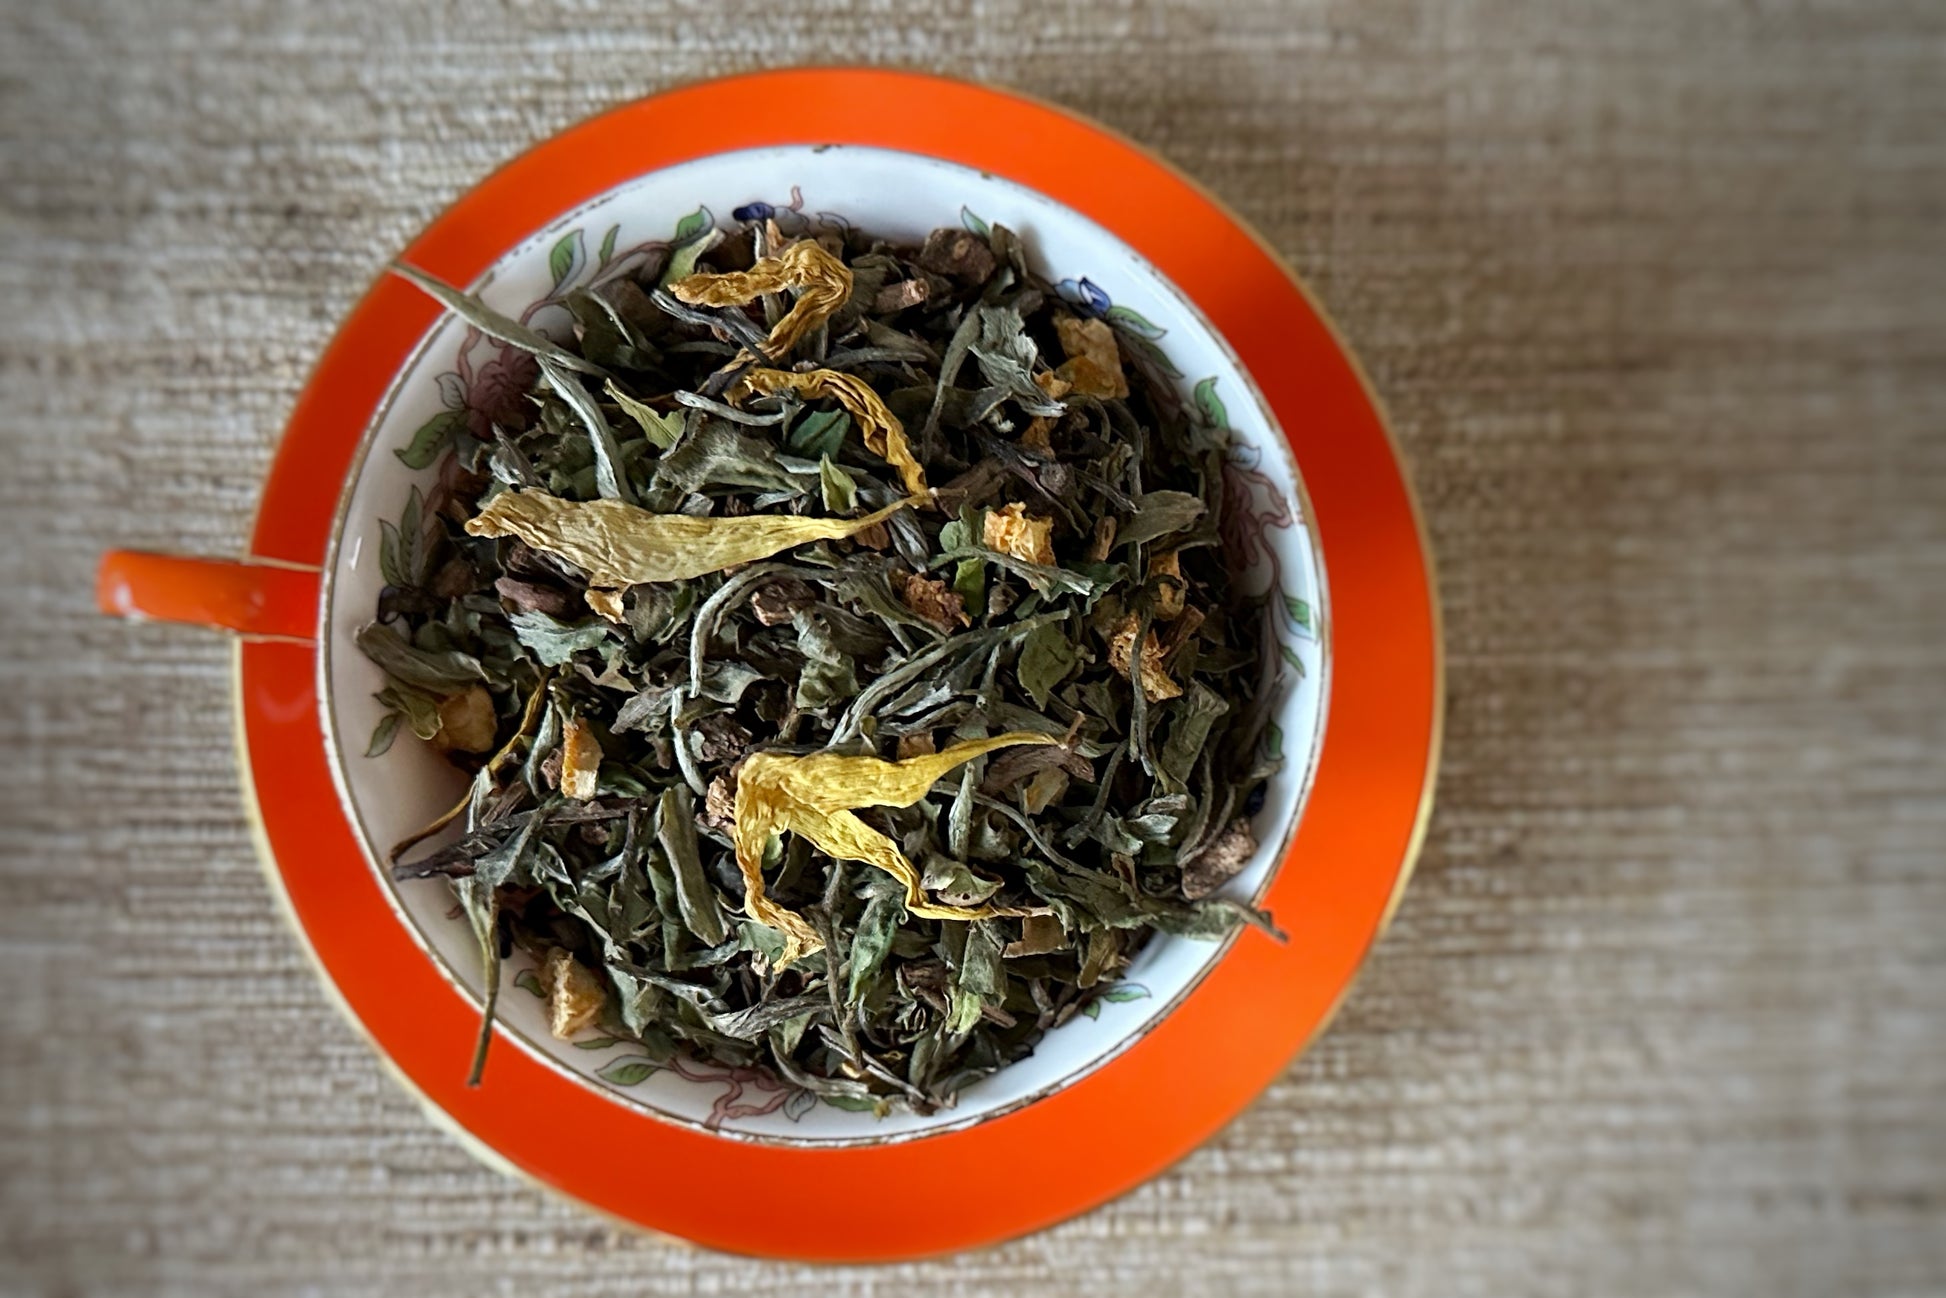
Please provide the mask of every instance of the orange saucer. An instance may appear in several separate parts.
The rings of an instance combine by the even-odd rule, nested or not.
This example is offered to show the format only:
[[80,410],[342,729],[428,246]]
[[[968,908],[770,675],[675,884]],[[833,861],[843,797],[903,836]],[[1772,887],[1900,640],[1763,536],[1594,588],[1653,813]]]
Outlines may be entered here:
[[378,281],[346,322],[305,387],[268,480],[250,555],[267,584],[226,595],[241,610],[207,617],[259,633],[237,643],[239,753],[268,872],[348,1012],[424,1103],[491,1158],[615,1218],[715,1248],[776,1258],[889,1261],[962,1249],[1025,1233],[1089,1209],[1156,1174],[1237,1114],[1326,1024],[1399,900],[1428,816],[1441,724],[1440,640],[1431,572],[1412,496],[1372,393],[1322,316],[1274,254],[1232,215],[1167,165],[1099,126],[1015,95],[916,73],[812,68],[735,77],[667,92],[570,129],[494,173],[437,220],[403,256],[452,282],[465,283],[530,233],[632,176],[707,154],[775,144],[852,143],[930,154],[1021,182],[1092,218],[1130,244],[1191,297],[1238,353],[1287,433],[1309,492],[1332,593],[1334,662],[1327,726],[1310,800],[1289,855],[1264,901],[1290,934],[1284,945],[1249,931],[1181,1006],[1112,1063],[1046,1099],[970,1128],[887,1146],[811,1149],[737,1142],[671,1124],[573,1081],[520,1050],[503,1050],[477,1090],[451,1062],[468,1057],[479,1020],[397,919],[348,822],[327,763],[308,608],[288,590],[324,561],[336,506],[358,444],[391,379],[438,314],[433,302],[397,278]]

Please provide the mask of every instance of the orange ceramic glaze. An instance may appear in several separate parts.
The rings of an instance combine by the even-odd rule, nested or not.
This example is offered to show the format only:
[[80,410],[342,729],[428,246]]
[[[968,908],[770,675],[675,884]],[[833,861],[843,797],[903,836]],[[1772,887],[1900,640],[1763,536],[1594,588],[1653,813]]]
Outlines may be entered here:
[[248,562],[241,563],[134,551],[112,551],[105,555],[98,569],[96,591],[98,606],[111,615],[195,624],[256,636],[310,640],[314,633],[319,614],[320,580],[316,567]]
[[[312,645],[256,642],[239,644],[238,698],[245,776],[255,796],[268,864],[304,935],[351,1014],[432,1108],[513,1167],[607,1214],[719,1249],[788,1259],[894,1260],[976,1246],[1043,1227],[1125,1191],[1182,1156],[1242,1109],[1325,1024],[1381,930],[1404,883],[1427,814],[1440,720],[1440,659],[1434,595],[1413,502],[1373,397],[1324,320],[1273,254],[1205,193],[1133,144],[1052,107],[973,85],[888,70],[808,69],[740,76],[675,90],[574,127],[491,175],[425,231],[404,257],[451,282],[466,283],[530,232],[634,175],[706,154],[759,145],[843,142],[933,154],[1031,186],[1088,215],[1143,253],[1197,303],[1240,355],[1286,431],[1310,494],[1332,592],[1334,662],[1327,728],[1308,809],[1265,902],[1290,934],[1285,944],[1250,930],[1184,1003],[1112,1063],[1047,1098],[974,1127],[893,1145],[823,1149],[744,1144],[671,1124],[575,1081],[519,1050],[501,1049],[478,1089],[464,1085],[478,1010],[444,981],[392,910],[353,833],[328,769]],[[360,439],[386,387],[439,309],[409,285],[383,279],[355,310],[311,377],[269,478],[252,548],[258,556],[312,566],[324,561],[335,505]]]

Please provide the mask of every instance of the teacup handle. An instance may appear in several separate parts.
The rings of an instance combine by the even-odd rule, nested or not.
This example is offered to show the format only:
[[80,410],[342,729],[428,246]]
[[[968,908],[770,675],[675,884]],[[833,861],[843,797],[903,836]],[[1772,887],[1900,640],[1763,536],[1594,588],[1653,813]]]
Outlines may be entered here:
[[313,642],[318,621],[321,573],[318,569],[263,559],[223,560],[115,549],[102,557],[96,587],[98,606],[109,615],[183,623],[238,633],[247,638]]

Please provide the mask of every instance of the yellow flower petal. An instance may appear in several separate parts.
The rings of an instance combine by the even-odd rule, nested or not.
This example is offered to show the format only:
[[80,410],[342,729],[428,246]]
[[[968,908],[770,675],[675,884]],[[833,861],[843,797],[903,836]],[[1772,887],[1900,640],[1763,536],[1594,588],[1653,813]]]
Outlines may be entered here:
[[818,753],[802,756],[760,752],[746,759],[739,772],[734,817],[736,855],[746,888],[745,909],[752,917],[784,933],[787,942],[779,967],[821,948],[823,942],[801,917],[769,900],[761,873],[762,856],[771,834],[793,832],[807,838],[817,850],[837,859],[860,860],[887,872],[905,886],[907,911],[925,918],[968,920],[1042,912],[994,906],[956,907],[933,903],[924,894],[918,871],[892,841],[852,813],[859,807],[907,806],[920,800],[938,779],[964,763],[993,750],[1015,744],[1058,744],[1058,738],[1035,732],[1016,732],[959,743],[939,752],[890,761],[871,756]]
[[[465,525],[468,534],[487,537],[516,536],[531,546],[566,559],[587,573],[592,589],[616,592],[636,583],[687,580],[766,557],[811,541],[850,537],[913,503],[905,500],[856,519],[836,519],[763,514],[732,517],[701,517],[655,513],[611,499],[577,502],[530,490],[501,492]],[[605,614],[619,603],[605,599],[589,602]]]
[[856,421],[868,449],[898,470],[907,493],[923,497],[929,492],[923,469],[912,454],[902,425],[872,388],[856,376],[826,369],[801,372],[759,368],[747,372],[730,390],[733,400],[752,393],[768,394],[789,389],[811,399],[826,397],[836,400]]
[[813,241],[805,240],[792,245],[778,256],[760,259],[748,271],[692,274],[670,284],[671,293],[686,304],[724,307],[745,305],[762,295],[796,288],[798,295],[789,312],[778,321],[765,341],[764,350],[772,360],[784,356],[804,337],[845,305],[852,291],[853,274],[843,262]]

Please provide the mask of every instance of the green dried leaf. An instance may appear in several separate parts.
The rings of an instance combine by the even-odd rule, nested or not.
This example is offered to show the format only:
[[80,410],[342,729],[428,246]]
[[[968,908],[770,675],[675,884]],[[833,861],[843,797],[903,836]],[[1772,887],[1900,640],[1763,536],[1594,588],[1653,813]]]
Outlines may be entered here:
[[1207,505],[1201,498],[1185,492],[1164,490],[1149,492],[1140,499],[1136,512],[1117,532],[1116,539],[1118,545],[1132,545],[1156,539],[1192,527],[1207,511]]
[[563,399],[581,421],[588,434],[593,451],[596,470],[596,480],[601,496],[631,504],[636,503],[636,497],[622,464],[621,453],[613,432],[598,404],[579,381],[545,358],[541,358],[540,367],[543,378]]
[[1165,705],[1169,716],[1169,733],[1156,757],[1156,764],[1165,788],[1175,792],[1186,788],[1195,762],[1202,752],[1216,721],[1229,711],[1229,705],[1213,688],[1201,681],[1195,681],[1182,697]]
[[588,619],[575,623],[565,623],[539,611],[511,614],[509,621],[519,642],[530,649],[541,664],[552,667],[565,664],[578,652],[599,646],[611,636],[611,625],[599,619]]
[[601,367],[561,347],[537,332],[488,308],[480,301],[411,266],[396,262],[391,265],[392,272],[414,284],[486,335],[519,348],[539,358],[549,360],[564,368],[597,375],[606,375]]
[[366,655],[389,675],[407,685],[439,694],[454,692],[473,682],[487,680],[486,674],[477,658],[459,651],[429,652],[409,644],[393,629],[374,622],[367,624],[356,633],[355,642]]
[[1046,709],[1051,692],[1079,665],[1079,655],[1062,624],[1045,624],[1031,631],[1023,642],[1015,668],[1017,679],[1032,699],[1036,708]]
[[786,445],[794,452],[807,457],[836,457],[840,452],[851,423],[851,415],[842,409],[823,411],[807,411],[793,423],[786,437]]
[[819,467],[822,502],[827,511],[836,514],[847,514],[856,507],[857,484],[850,474],[836,465],[827,456],[820,459]]
[[725,940],[727,931],[716,894],[704,875],[695,824],[693,798],[689,788],[679,785],[664,790],[659,803],[656,824],[657,840],[670,863],[682,918],[689,930],[708,946],[714,947]]
[[609,380],[605,385],[605,391],[636,423],[649,442],[660,450],[667,450],[675,445],[684,430],[684,419],[680,413],[661,413],[623,392],[613,381]]

